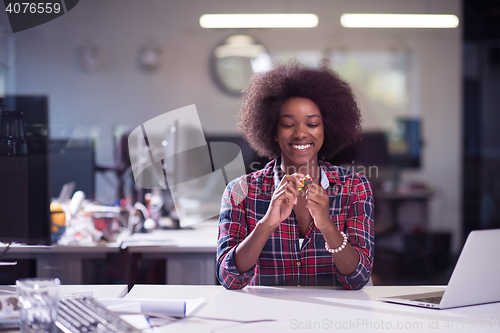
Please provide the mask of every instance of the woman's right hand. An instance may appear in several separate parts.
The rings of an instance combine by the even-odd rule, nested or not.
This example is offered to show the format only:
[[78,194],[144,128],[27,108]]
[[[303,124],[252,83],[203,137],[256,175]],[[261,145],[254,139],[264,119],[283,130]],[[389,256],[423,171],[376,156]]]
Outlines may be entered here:
[[305,176],[301,174],[295,173],[292,175],[286,175],[281,179],[280,183],[274,192],[269,206],[265,216],[261,221],[262,223],[266,225],[274,231],[279,225],[283,221],[289,217],[292,211],[293,207],[297,202],[298,187],[300,183],[299,179]]
[[299,177],[304,177],[300,174],[285,175],[272,195],[271,201],[265,215],[257,224],[253,230],[236,248],[234,255],[234,259],[236,268],[240,274],[248,271],[255,265],[268,239],[281,222],[289,217],[296,202],[298,186],[300,183]]

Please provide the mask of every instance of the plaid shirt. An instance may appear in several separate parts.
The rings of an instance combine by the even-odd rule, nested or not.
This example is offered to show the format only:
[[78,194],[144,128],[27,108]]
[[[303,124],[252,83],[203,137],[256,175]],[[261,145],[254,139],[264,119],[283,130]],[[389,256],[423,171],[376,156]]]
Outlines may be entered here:
[[228,184],[223,194],[220,215],[216,270],[217,277],[221,284],[228,289],[240,289],[248,285],[289,286],[342,286],[346,289],[361,289],[368,281],[372,270],[374,247],[373,202],[372,190],[367,179],[361,175],[320,160],[321,174],[321,184],[330,197],[330,215],[333,223],[346,234],[350,243],[359,253],[359,262],[353,274],[345,276],[338,272],[332,255],[325,250],[325,240],[319,229],[311,222],[301,246],[299,244],[299,226],[294,212],[277,227],[266,243],[255,266],[248,271],[241,274],[237,271],[234,260],[234,252],[236,248],[255,227],[258,221],[262,219],[266,213],[274,191],[279,181],[277,160],[273,160],[266,165],[264,169],[239,177]]

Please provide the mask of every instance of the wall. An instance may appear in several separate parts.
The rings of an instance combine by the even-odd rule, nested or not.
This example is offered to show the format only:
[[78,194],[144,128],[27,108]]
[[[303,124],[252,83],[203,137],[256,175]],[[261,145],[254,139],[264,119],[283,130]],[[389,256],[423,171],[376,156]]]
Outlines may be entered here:
[[[339,17],[344,12],[432,13],[448,13],[460,16],[460,0],[425,1],[371,0],[346,1],[336,0],[295,0],[274,2],[259,0],[240,2],[225,0],[198,0],[176,1],[154,0],[86,0],[80,2],[72,11],[56,20],[14,35],[15,66],[10,70],[15,72],[15,84],[6,87],[12,92],[23,94],[43,93],[50,95],[51,117],[55,136],[65,136],[60,127],[73,127],[74,136],[78,132],[98,136],[97,162],[112,163],[112,125],[128,125],[134,127],[159,114],[191,104],[196,104],[205,133],[234,133],[239,100],[225,95],[218,90],[210,78],[208,67],[209,56],[215,45],[238,30],[208,30],[200,28],[198,22],[200,15],[208,13],[311,12],[319,15],[320,25],[314,29],[261,29],[240,31],[253,35],[273,52],[307,49],[327,50],[334,48],[359,49],[406,49],[412,52],[420,80],[416,90],[418,97],[414,102],[422,115],[425,144],[422,170],[404,173],[404,178],[425,180],[434,186],[436,194],[432,204],[429,224],[433,230],[448,230],[454,233],[454,248],[457,249],[460,234],[461,160],[461,29],[345,29],[340,26]],[[137,62],[139,49],[148,43],[154,43],[163,49],[163,65],[157,73],[145,73],[139,69]],[[101,69],[95,74],[84,73],[78,66],[77,55],[79,48],[92,44],[100,49]],[[6,16],[3,11],[0,15],[1,36],[10,35]],[[110,196],[110,188],[99,182],[100,191]]]

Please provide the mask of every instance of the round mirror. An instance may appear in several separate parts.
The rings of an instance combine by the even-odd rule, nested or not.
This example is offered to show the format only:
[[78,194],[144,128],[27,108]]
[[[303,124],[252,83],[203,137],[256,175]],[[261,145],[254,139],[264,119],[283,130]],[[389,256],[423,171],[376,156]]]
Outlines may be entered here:
[[252,74],[269,70],[271,67],[271,58],[264,45],[260,44],[251,36],[239,34],[227,37],[220,45],[216,46],[212,54],[212,73],[217,84],[223,91],[233,96],[240,96],[241,91],[249,81]]

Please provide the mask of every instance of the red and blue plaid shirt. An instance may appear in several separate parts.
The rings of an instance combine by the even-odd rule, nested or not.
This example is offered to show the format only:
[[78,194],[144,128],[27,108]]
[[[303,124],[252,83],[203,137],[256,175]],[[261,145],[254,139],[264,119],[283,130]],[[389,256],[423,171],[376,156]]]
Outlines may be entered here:
[[359,253],[359,262],[354,272],[346,277],[337,271],[332,255],[325,250],[325,240],[319,229],[311,222],[301,246],[299,243],[299,226],[294,212],[277,227],[266,243],[255,266],[248,271],[241,274],[237,271],[234,260],[234,252],[236,248],[255,227],[258,221],[262,219],[266,213],[279,178],[277,160],[272,160],[264,169],[239,177],[228,184],[223,194],[220,214],[216,272],[219,282],[228,289],[241,289],[248,285],[289,286],[342,286],[346,289],[361,289],[368,281],[372,271],[374,247],[373,196],[369,181],[363,176],[320,160],[321,174],[321,184],[326,190],[330,198],[330,215],[333,223],[346,234],[350,243]]

